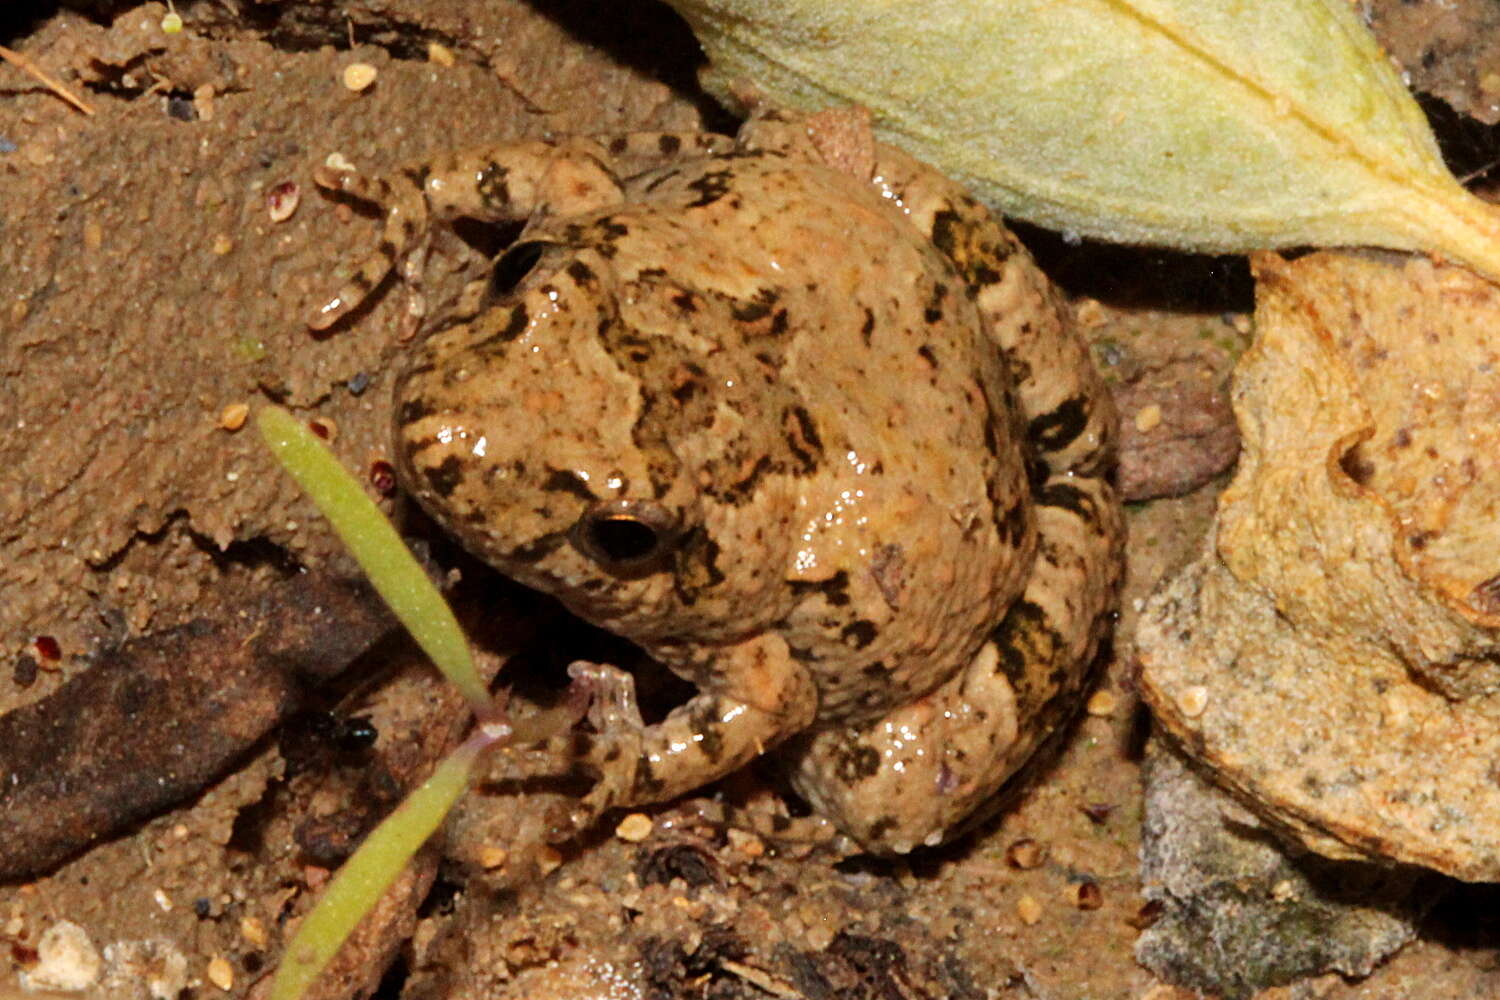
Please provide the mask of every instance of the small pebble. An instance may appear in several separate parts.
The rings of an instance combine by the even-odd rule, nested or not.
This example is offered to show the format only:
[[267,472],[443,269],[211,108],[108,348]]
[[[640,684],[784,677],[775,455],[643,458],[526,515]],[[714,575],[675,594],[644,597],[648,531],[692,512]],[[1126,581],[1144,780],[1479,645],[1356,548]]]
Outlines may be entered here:
[[1075,309],[1075,318],[1080,325],[1085,328],[1093,328],[1103,325],[1106,321],[1106,314],[1103,306],[1097,299],[1085,298],[1079,301]]
[[14,142],[4,137],[0,137],[0,154],[7,154],[14,153],[18,148]]
[[546,876],[559,867],[562,862],[562,855],[557,849],[545,844],[537,853],[537,866],[541,875]]
[[207,122],[213,120],[215,111],[215,103],[216,91],[214,85],[206,83],[195,89],[193,93],[193,106],[199,120]]
[[42,935],[36,947],[37,963],[21,974],[21,986],[28,990],[55,990],[63,992],[81,992],[96,983],[102,972],[102,959],[86,931],[78,925],[69,921],[61,920],[51,925]]
[[1081,809],[1090,821],[1097,825],[1103,825],[1116,808],[1115,804],[1100,802],[1093,802],[1083,805]]
[[1165,905],[1159,900],[1149,900],[1141,905],[1134,915],[1127,919],[1127,924],[1138,930],[1143,930],[1149,928],[1157,922],[1165,911]]
[[50,635],[39,635],[34,638],[32,646],[33,650],[43,666],[54,665],[60,661],[62,654],[61,646],[57,639]]
[[358,92],[365,90],[374,83],[378,74],[377,69],[372,65],[365,63],[352,63],[344,68],[342,72],[342,81],[344,86],[351,91]]
[[1201,685],[1193,685],[1180,692],[1176,699],[1178,707],[1187,718],[1195,718],[1201,715],[1206,709],[1209,699],[1208,689]]
[[1016,905],[1017,914],[1021,921],[1028,926],[1035,925],[1041,918],[1043,911],[1041,903],[1032,896],[1028,894],[1020,897]]
[[342,171],[355,171],[355,167],[353,163],[345,157],[342,153],[336,151],[331,153],[325,158],[324,165],[330,169]]
[[36,658],[29,654],[22,654],[16,661],[13,671],[13,682],[19,687],[24,689],[34,683],[38,675],[39,665]]
[[653,829],[653,822],[650,817],[642,813],[633,813],[626,816],[617,826],[615,832],[619,839],[632,843],[638,843],[649,837]]
[[1145,406],[1138,410],[1134,419],[1134,424],[1137,431],[1141,433],[1147,433],[1154,429],[1162,423],[1163,413],[1161,405],[1153,403]]
[[478,860],[481,866],[488,870],[498,869],[506,863],[509,853],[505,848],[494,845],[485,845],[478,851]]
[[1005,853],[1006,861],[1011,867],[1022,870],[1031,870],[1040,867],[1046,859],[1047,851],[1045,846],[1031,838],[1023,838],[1015,841],[1008,846]]
[[371,484],[380,494],[389,494],[395,491],[397,483],[397,476],[393,465],[386,460],[375,460],[370,467],[369,478]]
[[427,49],[427,55],[429,62],[446,67],[454,66],[456,60],[452,51],[442,44],[435,42],[430,42]]
[[1087,701],[1086,710],[1090,716],[1099,717],[1108,717],[1113,714],[1117,706],[1117,698],[1110,692],[1102,689],[1095,692]]
[[246,403],[239,402],[226,405],[220,414],[219,425],[222,429],[231,432],[236,431],[243,427],[248,417],[249,407]]
[[223,956],[215,955],[208,963],[206,973],[208,980],[220,989],[227,992],[233,988],[234,982],[233,968]]
[[268,944],[268,936],[263,923],[258,918],[248,916],[241,918],[240,927],[241,936],[250,944],[257,949],[265,949]]
[[287,220],[294,214],[300,203],[300,187],[295,181],[284,181],[272,187],[266,195],[266,200],[269,217],[273,223],[279,223]]
[[308,421],[308,428],[322,440],[331,442],[337,439],[338,433],[338,425],[329,417],[316,417]]
[[1100,909],[1103,904],[1102,892],[1097,883],[1090,879],[1068,885],[1067,894],[1072,904],[1079,909],[1088,911]]
[[169,912],[173,909],[174,905],[169,895],[162,888],[158,888],[153,891],[153,898],[160,909],[164,912]]
[[764,842],[755,834],[749,831],[730,827],[727,832],[727,838],[730,846],[746,857],[757,858],[763,856],[765,852]]
[[214,239],[212,246],[212,252],[217,255],[222,256],[228,254],[234,248],[234,243],[227,235],[219,234]]

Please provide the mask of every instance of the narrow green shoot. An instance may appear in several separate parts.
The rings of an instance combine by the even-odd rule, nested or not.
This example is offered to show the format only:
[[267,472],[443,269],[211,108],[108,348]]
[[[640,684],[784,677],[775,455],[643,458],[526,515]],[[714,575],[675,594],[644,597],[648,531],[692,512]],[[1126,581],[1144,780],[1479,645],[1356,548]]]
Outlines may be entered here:
[[482,719],[490,706],[490,696],[475,668],[467,642],[450,607],[430,581],[386,517],[316,435],[283,408],[270,406],[261,409],[256,418],[261,433],[275,456],[325,516],[375,587],[423,650],[456,687]]
[[286,951],[271,988],[270,1000],[297,1000],[332,959],[351,932],[397,878],[417,850],[431,836],[466,789],[472,768],[481,751],[495,740],[483,729],[440,763],[432,775],[375,828],[338,871],[315,907],[301,924]]

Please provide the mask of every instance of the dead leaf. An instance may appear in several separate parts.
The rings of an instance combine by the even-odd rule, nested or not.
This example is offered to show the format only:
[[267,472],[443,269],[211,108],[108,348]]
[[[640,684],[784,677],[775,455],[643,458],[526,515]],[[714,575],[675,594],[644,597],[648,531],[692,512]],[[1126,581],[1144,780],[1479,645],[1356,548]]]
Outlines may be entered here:
[[723,98],[747,82],[777,103],[812,109],[853,102],[873,110],[879,137],[935,163],[1003,212],[1068,233],[1123,242],[1155,243],[1202,251],[1240,251],[1283,246],[1375,246],[1440,253],[1500,280],[1500,215],[1462,189],[1444,167],[1425,119],[1392,66],[1346,0],[958,0],[942,4],[863,0],[668,0],[690,23],[714,65],[705,83]]

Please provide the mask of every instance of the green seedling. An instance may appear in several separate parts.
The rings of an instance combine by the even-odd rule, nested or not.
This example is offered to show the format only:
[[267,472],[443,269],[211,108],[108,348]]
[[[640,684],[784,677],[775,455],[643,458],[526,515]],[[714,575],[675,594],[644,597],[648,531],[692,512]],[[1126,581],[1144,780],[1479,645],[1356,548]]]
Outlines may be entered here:
[[478,716],[483,717],[492,704],[488,689],[477,673],[466,640],[450,607],[413,557],[383,513],[314,433],[281,407],[266,407],[258,413],[258,428],[277,459],[320,510],[381,595],[426,654],[463,695]]
[[515,738],[527,741],[547,735],[560,721],[552,717],[532,721],[525,732],[515,733],[475,669],[468,645],[452,611],[378,507],[326,447],[306,426],[280,407],[266,407],[257,416],[258,427],[274,455],[326,517],[376,588],[428,656],[463,694],[481,723],[475,734],[439,764],[432,775],[371,832],[330,883],[323,896],[298,929],[273,982],[270,1000],[299,1000],[361,920],[399,876],[411,858],[438,827],[467,788],[474,766],[485,750]]
[[295,1000],[302,996],[361,920],[391,886],[421,845],[432,835],[467,788],[473,766],[482,751],[497,740],[483,729],[437,766],[433,774],[374,829],[340,869],[313,910],[305,918],[288,947],[273,983],[270,1000]]

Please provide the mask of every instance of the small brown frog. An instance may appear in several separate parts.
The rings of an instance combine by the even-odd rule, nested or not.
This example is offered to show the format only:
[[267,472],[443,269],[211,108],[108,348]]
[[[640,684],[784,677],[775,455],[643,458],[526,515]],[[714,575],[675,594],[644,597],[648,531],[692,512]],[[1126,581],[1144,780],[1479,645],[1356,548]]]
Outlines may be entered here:
[[399,476],[424,508],[480,558],[646,651],[700,690],[659,724],[642,725],[627,677],[610,666],[574,665],[615,693],[597,755],[592,808],[672,799],[773,750],[783,757],[796,790],[868,850],[896,854],[953,836],[1069,714],[1113,613],[1124,527],[1108,474],[1115,412],[1083,342],[1065,327],[1055,294],[1013,235],[958,186],[901,152],[867,143],[868,157],[827,155],[814,120],[763,112],[738,135],[668,134],[529,142],[461,154],[380,180],[324,169],[318,183],[388,208],[384,243],[313,325],[326,327],[353,307],[403,258],[414,277],[429,226],[456,217],[528,221],[496,266],[489,300],[474,318],[441,324],[417,349],[395,392]]

